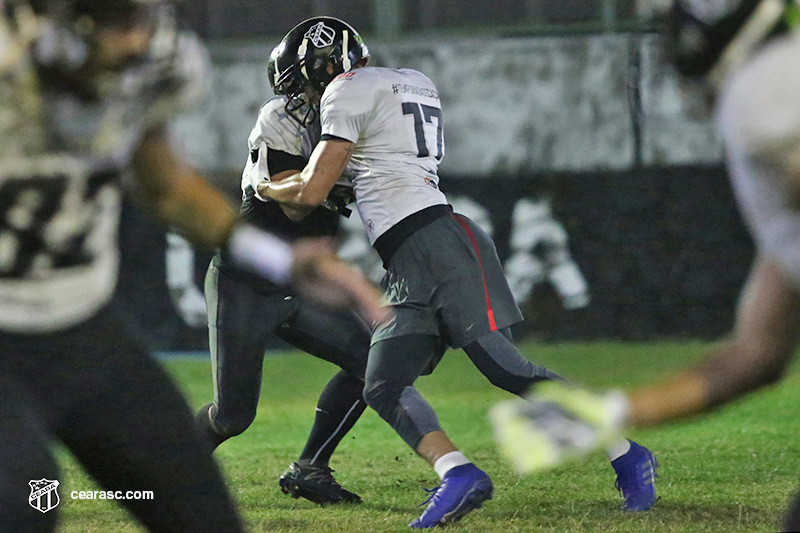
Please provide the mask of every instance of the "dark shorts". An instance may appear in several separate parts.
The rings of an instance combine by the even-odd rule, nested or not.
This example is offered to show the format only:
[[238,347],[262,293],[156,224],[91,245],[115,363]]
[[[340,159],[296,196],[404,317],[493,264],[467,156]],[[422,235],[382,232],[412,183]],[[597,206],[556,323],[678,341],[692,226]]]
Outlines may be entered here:
[[411,334],[423,334],[439,336],[452,347],[459,348],[493,331],[505,328],[523,320],[521,313],[511,293],[493,242],[490,237],[473,222],[464,216],[456,214],[440,218],[415,232],[398,247],[387,266],[387,273],[382,282],[387,303],[396,312],[392,319],[376,327],[372,337],[372,344],[386,339]]

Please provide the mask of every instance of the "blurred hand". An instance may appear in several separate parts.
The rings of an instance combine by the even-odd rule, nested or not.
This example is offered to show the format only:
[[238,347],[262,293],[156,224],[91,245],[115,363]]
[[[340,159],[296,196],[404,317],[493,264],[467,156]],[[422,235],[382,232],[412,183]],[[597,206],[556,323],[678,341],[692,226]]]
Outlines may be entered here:
[[536,384],[527,398],[502,402],[494,406],[489,414],[500,451],[521,474],[548,470],[567,461],[584,457],[594,450],[603,447],[620,438],[628,407],[627,397],[618,390],[599,394],[557,381]]
[[380,304],[380,295],[374,286],[357,270],[347,265],[336,256],[332,239],[326,237],[301,239],[295,242],[292,248],[294,256],[294,265],[292,271],[292,282],[300,294],[325,306],[336,308],[350,308],[359,313],[369,324],[383,322],[391,316],[391,309]]

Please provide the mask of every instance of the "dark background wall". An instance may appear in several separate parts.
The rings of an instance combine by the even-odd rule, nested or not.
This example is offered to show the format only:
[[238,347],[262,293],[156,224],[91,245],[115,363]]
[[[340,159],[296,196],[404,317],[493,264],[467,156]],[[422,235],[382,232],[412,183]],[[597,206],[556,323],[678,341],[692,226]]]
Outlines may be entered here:
[[[619,20],[632,20],[635,16],[635,0],[585,0],[566,3],[558,0],[494,0],[490,3],[483,0],[403,0],[398,2],[399,28],[405,32],[425,30],[455,30],[467,32],[482,28],[501,26],[518,26],[522,24],[554,25],[594,23],[612,17]],[[369,34],[377,30],[376,16],[383,5],[393,10],[392,1],[378,0],[295,0],[291,2],[280,0],[194,0],[181,5],[182,18],[203,36],[210,38],[245,38],[257,36],[284,34],[299,21],[318,15],[332,15],[348,21],[363,32]]]
[[[450,196],[467,196],[486,208],[490,214],[499,255],[504,260],[508,257],[512,207],[520,197],[550,195],[554,215],[566,228],[573,257],[588,283],[591,301],[586,308],[565,312],[548,284],[539,285],[523,308],[527,321],[516,334],[554,340],[591,339],[716,338],[731,326],[736,299],[753,255],[753,247],[735,207],[724,169],[718,166],[686,166],[584,174],[534,175],[499,178],[442,178],[442,189]],[[130,207],[125,210],[122,228],[123,265],[117,301],[136,334],[158,349],[179,350],[205,349],[206,343],[205,328],[191,328],[182,321],[170,299],[164,268],[165,233]],[[196,283],[199,288],[211,254],[199,251],[195,257]]]

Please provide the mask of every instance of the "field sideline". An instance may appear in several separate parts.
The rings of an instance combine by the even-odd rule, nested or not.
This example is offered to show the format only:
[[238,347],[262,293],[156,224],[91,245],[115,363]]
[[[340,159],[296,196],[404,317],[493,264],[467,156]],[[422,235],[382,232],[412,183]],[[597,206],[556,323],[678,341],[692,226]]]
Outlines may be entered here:
[[[800,412],[800,375],[795,369],[784,384],[696,421],[634,433],[631,437],[653,449],[661,465],[657,485],[661,499],[651,512],[627,515],[619,510],[622,500],[615,490],[613,470],[601,453],[585,463],[569,465],[549,474],[526,477],[517,476],[496,454],[485,414],[490,406],[509,395],[492,387],[461,352],[450,352],[433,375],[419,380],[420,391],[438,411],[442,425],[460,448],[494,478],[495,497],[448,531],[503,532],[645,532],[775,531],[790,497],[800,483],[800,439],[794,437]],[[401,442],[388,425],[368,410],[334,456],[331,464],[340,483],[364,497],[362,505],[321,508],[305,500],[294,500],[280,493],[276,478],[299,453],[312,422],[317,395],[334,372],[334,366],[305,355],[285,354],[266,358],[260,410],[252,428],[222,445],[217,454],[252,532],[380,532],[411,531],[405,525],[423,511],[418,505],[428,496],[421,489],[437,486],[437,476]],[[705,345],[701,343],[584,343],[550,345],[528,344],[523,347],[527,356],[577,381],[600,387],[627,386],[653,378],[695,359]],[[69,491],[94,489],[94,485],[63,451],[60,531],[74,533],[141,531],[120,508],[107,501],[70,500]],[[174,359],[164,362],[196,407],[211,400],[210,363],[204,359]]]

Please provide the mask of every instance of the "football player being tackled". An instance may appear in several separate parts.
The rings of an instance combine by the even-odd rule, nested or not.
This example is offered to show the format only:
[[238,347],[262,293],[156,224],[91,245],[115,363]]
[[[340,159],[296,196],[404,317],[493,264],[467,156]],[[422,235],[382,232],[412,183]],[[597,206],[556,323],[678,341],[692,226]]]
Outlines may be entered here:
[[[363,398],[364,378],[370,341],[370,328],[354,313],[326,309],[282,286],[240,268],[224,251],[213,258],[207,274],[205,291],[209,320],[209,340],[213,365],[214,402],[201,408],[196,419],[214,447],[246,430],[255,417],[260,393],[264,353],[272,337],[276,337],[303,351],[335,364],[341,368],[324,389],[318,401],[314,423],[306,445],[299,458],[280,476],[279,485],[284,492],[322,504],[362,501],[359,496],[341,487],[333,477],[328,461],[336,447],[367,407]],[[279,95],[264,104],[249,138],[248,156],[241,183],[243,201],[240,210],[240,219],[292,241],[302,237],[334,238],[339,224],[340,213],[349,215],[346,205],[352,195],[352,186],[337,186],[326,202],[299,221],[291,221],[283,211],[295,216],[293,208],[260,198],[254,189],[261,180],[277,181],[302,171],[320,136],[318,107],[311,104],[299,93],[294,99]],[[276,60],[269,60],[269,78],[275,92]],[[278,48],[271,54],[282,61]],[[296,93],[283,87],[277,93]]]
[[[428,528],[457,521],[492,496],[493,486],[488,476],[459,452],[441,428],[433,410],[413,386],[416,379],[436,366],[446,347],[463,348],[475,365],[494,385],[519,395],[538,381],[560,379],[557,375],[524,359],[511,340],[508,328],[523,319],[511,294],[491,239],[468,218],[454,214],[439,186],[437,170],[444,153],[442,110],[436,86],[424,75],[416,70],[367,67],[368,52],[360,35],[349,24],[329,16],[306,20],[287,33],[272,60],[276,62],[276,91],[292,100],[304,92],[309,101],[320,102],[322,137],[302,171],[279,181],[261,181],[255,186],[260,197],[273,199],[296,210],[295,216],[302,216],[323,202],[342,176],[353,185],[358,212],[387,271],[383,281],[387,305],[393,310],[392,318],[379,322],[372,334],[364,395],[367,402],[443,479],[422,516],[410,523],[412,528]],[[614,463],[630,509],[647,509],[654,500],[652,455],[644,448],[621,439],[613,445]]]
[[154,499],[120,501],[150,532],[242,532],[241,522],[209,450],[197,430],[188,406],[161,366],[127,334],[109,305],[117,279],[119,248],[117,237],[124,172],[138,185],[138,196],[153,215],[202,247],[225,247],[232,259],[279,284],[293,281],[308,294],[358,307],[372,318],[384,315],[368,283],[340,263],[326,243],[303,241],[293,247],[276,237],[240,221],[224,197],[172,153],[165,125],[169,119],[198,97],[207,75],[204,49],[192,35],[177,31],[170,2],[153,0],[0,0],[0,300],[0,483],[0,532],[48,532],[56,529],[57,512],[30,505],[25,489],[32,480],[57,480],[60,474],[50,444],[60,440],[105,491],[153,491]]
[[[598,394],[553,383],[533,388],[532,402],[502,403],[491,412],[500,446],[521,471],[544,470],[567,459],[581,457],[615,436],[625,427],[645,427],[704,412],[780,380],[800,344],[800,178],[800,9],[796,3],[777,0],[749,0],[741,2],[676,3],[672,8],[673,42],[678,69],[688,77],[704,76],[717,95],[716,116],[718,130],[725,143],[729,175],[741,212],[749,227],[757,247],[755,260],[740,296],[733,331],[698,364],[669,379],[641,387],[627,394],[617,391]],[[800,496],[796,497],[786,516],[785,531],[800,531]]]

